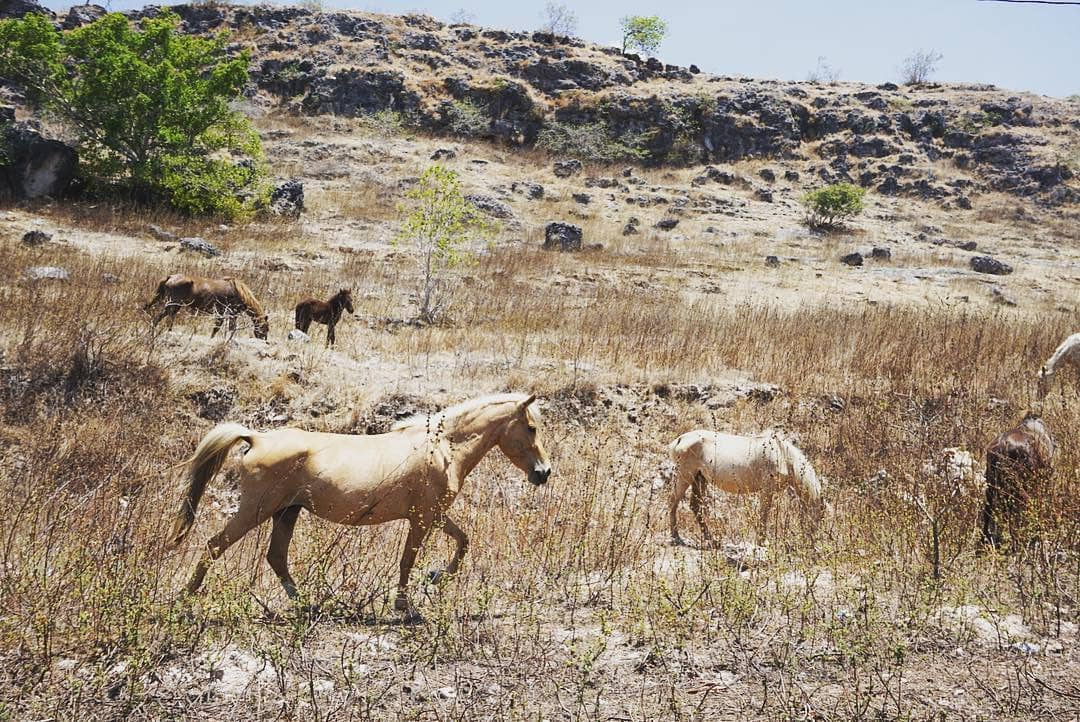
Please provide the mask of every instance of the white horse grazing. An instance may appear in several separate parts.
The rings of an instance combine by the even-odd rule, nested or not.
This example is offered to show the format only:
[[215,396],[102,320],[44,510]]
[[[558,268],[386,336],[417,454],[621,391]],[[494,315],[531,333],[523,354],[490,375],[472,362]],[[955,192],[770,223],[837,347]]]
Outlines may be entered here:
[[267,561],[292,599],[298,590],[288,570],[287,554],[297,519],[302,508],[332,522],[351,525],[371,525],[405,518],[410,524],[402,558],[395,607],[412,619],[418,616],[406,597],[407,582],[420,546],[432,529],[440,528],[457,543],[455,553],[445,572],[455,574],[469,546],[467,536],[446,514],[464,484],[466,477],[487,453],[496,447],[537,486],[546,482],[552,470],[539,437],[539,415],[532,395],[504,394],[473,399],[428,416],[407,420],[388,433],[368,436],[310,432],[293,428],[258,433],[236,424],[222,424],[209,431],[198,446],[191,462],[187,488],[166,547],[175,549],[188,534],[206,485],[220,471],[230,449],[241,440],[250,445],[240,463],[240,505],[221,531],[211,538],[187,585],[188,594],[198,591],[211,563],[252,529],[273,518]]
[[1061,368],[1070,366],[1080,372],[1080,333],[1075,333],[1066,338],[1056,349],[1040,370],[1038,380],[1038,400],[1043,400],[1050,390],[1051,385],[1056,374]]
[[813,467],[800,450],[789,441],[777,433],[746,437],[704,430],[694,430],[681,435],[668,447],[675,466],[674,477],[675,483],[670,502],[669,519],[672,544],[683,544],[677,526],[677,508],[687,489],[691,490],[690,506],[707,544],[713,541],[705,523],[702,505],[706,484],[713,484],[730,493],[762,493],[760,534],[764,535],[774,494],[785,487],[791,487],[819,522],[825,509],[825,503],[821,495],[821,484]]

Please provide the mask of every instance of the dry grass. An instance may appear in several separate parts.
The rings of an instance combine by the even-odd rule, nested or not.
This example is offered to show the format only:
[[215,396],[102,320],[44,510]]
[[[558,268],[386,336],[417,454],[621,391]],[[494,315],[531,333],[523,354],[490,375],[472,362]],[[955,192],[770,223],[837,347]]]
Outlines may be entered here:
[[[921,471],[922,462],[943,445],[977,450],[1032,403],[1033,371],[1070,327],[1064,319],[932,308],[739,305],[688,301],[678,288],[635,281],[638,268],[673,260],[660,241],[646,236],[607,254],[569,258],[521,245],[500,247],[469,267],[450,328],[385,324],[409,314],[412,266],[407,259],[354,252],[292,272],[236,258],[272,314],[272,343],[206,341],[208,321],[182,319],[173,333],[152,334],[139,307],[165,268],[153,259],[104,260],[63,246],[32,251],[8,243],[0,253],[6,269],[53,262],[72,271],[68,284],[30,284],[11,274],[0,289],[3,414],[0,488],[9,509],[0,520],[0,695],[9,717],[282,717],[298,719],[474,718],[927,718],[951,714],[944,698],[964,717],[1066,719],[1075,706],[1080,497],[1079,401],[1068,393],[1052,397],[1045,414],[1061,445],[1054,470],[1030,516],[1043,541],[1008,557],[980,553],[973,536],[978,496],[939,509],[941,564],[935,579],[930,561],[930,527],[893,489],[923,494],[932,508],[946,497]],[[221,523],[229,475],[215,482],[191,543],[176,555],[162,552],[161,531],[178,498],[178,473],[165,467],[186,456],[211,422],[197,418],[191,392],[225,386],[237,395],[227,418],[272,426],[278,413],[310,428],[343,429],[396,387],[372,386],[387,375],[424,375],[424,387],[447,402],[483,390],[531,388],[545,393],[545,429],[556,471],[549,487],[534,492],[496,454],[476,470],[455,515],[474,540],[463,574],[436,592],[416,583],[427,623],[402,629],[387,604],[401,541],[400,528],[347,529],[304,516],[293,547],[293,571],[315,607],[301,613],[288,606],[265,562],[266,528],[234,547],[212,571],[205,597],[184,603],[176,596],[202,541]],[[746,432],[778,425],[790,430],[826,478],[836,514],[816,533],[801,528],[792,503],[784,502],[765,566],[740,573],[715,552],[666,547],[666,488],[654,488],[666,442],[697,425]],[[342,284],[356,287],[359,322],[343,325],[340,351],[286,346],[283,337],[297,289],[330,290]],[[990,622],[1021,615],[1038,645],[1064,644],[1037,665],[1011,649],[1009,632],[989,643],[948,615],[971,604]],[[731,399],[718,406],[683,400],[669,390],[674,382],[714,383],[743,373],[780,386],[774,400]],[[725,540],[752,539],[754,503],[713,494],[711,522]],[[450,547],[436,538],[423,551],[421,570],[441,562]],[[350,358],[376,364],[355,371]]]

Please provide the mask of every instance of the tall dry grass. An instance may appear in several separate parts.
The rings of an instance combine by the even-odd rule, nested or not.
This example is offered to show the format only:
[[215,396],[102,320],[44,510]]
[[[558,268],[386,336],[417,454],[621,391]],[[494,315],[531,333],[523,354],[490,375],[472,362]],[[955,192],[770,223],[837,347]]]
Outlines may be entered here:
[[[1034,369],[1069,329],[1064,321],[923,307],[857,309],[687,303],[679,293],[626,283],[619,262],[572,260],[518,247],[500,248],[468,268],[450,328],[385,324],[409,314],[412,269],[408,262],[351,253],[342,265],[314,263],[297,272],[273,271],[246,259],[240,269],[271,312],[271,362],[312,366],[292,382],[304,398],[322,395],[342,405],[367,382],[360,372],[343,388],[328,371],[343,358],[319,350],[295,351],[283,341],[297,292],[353,285],[361,321],[343,327],[344,354],[397,362],[417,374],[434,358],[451,359],[429,382],[457,399],[456,388],[531,388],[545,393],[545,426],[556,472],[547,488],[533,490],[496,454],[482,462],[452,514],[474,541],[461,575],[438,591],[416,581],[425,624],[400,629],[388,604],[403,532],[397,525],[351,530],[302,515],[293,546],[292,568],[310,607],[291,609],[264,561],[269,529],[254,531],[214,566],[202,598],[177,599],[202,542],[219,527],[229,503],[227,473],[214,482],[190,543],[175,555],[163,552],[163,533],[179,496],[179,470],[170,470],[209,428],[186,395],[192,384],[229,385],[239,394],[229,418],[248,419],[271,400],[313,428],[326,424],[280,393],[281,379],[260,377],[259,346],[225,341],[197,353],[185,350],[208,331],[208,321],[182,318],[172,333],[153,332],[140,308],[158,277],[174,270],[153,259],[105,261],[64,247],[32,251],[8,244],[1,248],[0,323],[3,413],[0,476],[0,690],[5,714],[14,718],[156,717],[341,719],[444,718],[704,719],[731,712],[768,718],[926,718],[941,712],[923,678],[935,674],[969,690],[970,712],[990,717],[1066,715],[1076,691],[1074,652],[1037,669],[1010,655],[1007,636],[987,658],[950,656],[970,644],[975,630],[943,622],[944,610],[971,604],[991,615],[1019,614],[1038,636],[1054,639],[1075,623],[1080,581],[1080,448],[1074,439],[1080,405],[1069,393],[1053,395],[1044,410],[1061,448],[1028,519],[1041,543],[1008,556],[982,553],[975,537],[978,493],[956,499],[921,471],[924,461],[945,445],[979,450],[1032,403]],[[805,529],[791,500],[782,502],[765,566],[739,571],[718,553],[666,547],[666,486],[657,483],[667,442],[698,425],[747,432],[779,425],[795,436],[824,477],[836,512],[821,529]],[[669,393],[672,383],[717,383],[737,371],[781,387],[774,399],[734,398],[712,408]],[[725,541],[753,539],[754,503],[712,494],[710,521]],[[67,284],[29,283],[18,270],[40,262],[64,265],[72,274]],[[238,649],[257,664],[238,688],[216,679]],[[451,547],[437,534],[425,546],[418,570],[444,563]],[[201,260],[186,267],[213,275],[222,262]],[[921,498],[936,517],[932,525],[910,499]],[[1011,679],[1014,695],[985,691]]]

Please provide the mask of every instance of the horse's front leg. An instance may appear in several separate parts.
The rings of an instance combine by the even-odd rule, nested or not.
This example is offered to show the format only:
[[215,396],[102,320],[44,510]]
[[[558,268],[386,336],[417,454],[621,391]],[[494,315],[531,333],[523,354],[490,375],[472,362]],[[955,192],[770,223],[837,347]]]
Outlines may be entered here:
[[467,534],[452,520],[447,517],[443,517],[441,529],[456,542],[456,548],[453,556],[445,570],[434,570],[430,576],[432,582],[439,582],[456,574],[468,549],[469,541]]
[[326,346],[329,347],[334,345],[336,341],[335,332],[335,321],[332,317],[328,322],[328,326]]
[[219,314],[215,314],[215,319],[210,338],[214,338],[217,333],[221,327],[224,320],[224,316]]
[[420,547],[430,530],[432,525],[433,518],[417,518],[409,520],[410,525],[399,567],[400,573],[397,594],[394,605],[396,610],[404,613],[406,622],[422,621],[423,617],[416,611],[408,600],[407,589],[408,581]]
[[760,516],[760,525],[758,530],[757,539],[758,543],[763,544],[766,537],[768,521],[770,510],[774,503],[775,491],[771,486],[763,491],[760,500],[761,505]]

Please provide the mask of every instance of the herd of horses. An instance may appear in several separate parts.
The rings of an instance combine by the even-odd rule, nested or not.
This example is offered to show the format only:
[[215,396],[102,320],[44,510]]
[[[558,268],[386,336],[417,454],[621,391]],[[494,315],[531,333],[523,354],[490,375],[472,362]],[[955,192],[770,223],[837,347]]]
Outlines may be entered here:
[[[401,559],[395,608],[411,619],[420,617],[407,597],[407,583],[421,545],[432,530],[440,529],[454,540],[456,549],[444,572],[433,572],[433,581],[456,573],[468,548],[468,537],[447,513],[471,472],[486,454],[497,447],[535,486],[547,482],[552,468],[540,437],[540,415],[534,395],[500,394],[471,399],[433,414],[412,417],[382,434],[364,436],[310,432],[290,427],[261,433],[233,423],[220,424],[203,437],[189,463],[187,488],[166,546],[174,550],[187,538],[206,486],[221,469],[230,450],[241,441],[248,444],[239,467],[239,504],[235,512],[209,541],[185,589],[194,594],[200,587],[211,563],[250,531],[269,519],[273,520],[267,560],[291,599],[299,594],[288,568],[288,551],[299,512],[304,509],[322,518],[346,525],[371,525],[405,519],[410,527]],[[789,439],[777,432],[748,437],[697,429],[680,435],[668,448],[674,468],[669,510],[669,530],[673,544],[683,544],[677,525],[677,508],[689,490],[690,506],[707,545],[714,543],[705,522],[706,489],[710,484],[733,494],[761,493],[761,531],[764,535],[774,495],[790,488],[818,522],[829,508],[822,495],[822,484],[810,461]],[[1002,545],[1004,521],[1015,521],[1025,506],[1031,483],[1050,468],[1056,446],[1044,421],[1030,411],[1017,426],[1002,433],[986,449],[985,496],[979,521],[984,543]],[[153,324],[168,316],[171,325],[181,308],[215,316],[212,337],[226,320],[234,332],[239,314],[250,315],[256,338],[268,338],[268,316],[245,283],[234,278],[214,279],[175,275],[162,280],[146,311],[164,302]],[[327,325],[327,346],[335,343],[335,327],[344,312],[355,313],[350,290],[342,289],[326,302],[306,298],[295,307],[295,326],[306,333],[312,321]],[[1038,372],[1038,401],[1045,399],[1058,372],[1068,365],[1080,370],[1080,332],[1067,338]],[[949,448],[950,463],[972,470],[970,453]]]

